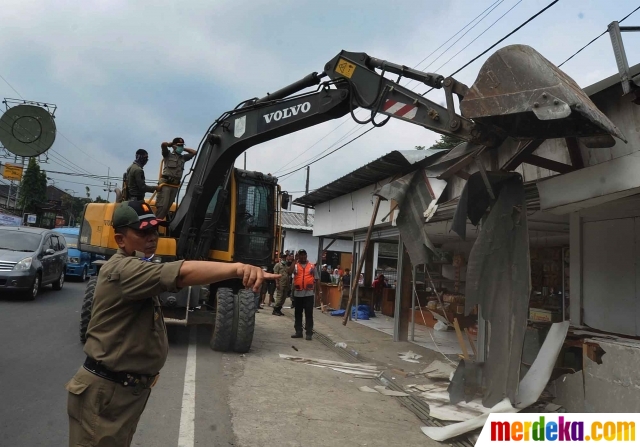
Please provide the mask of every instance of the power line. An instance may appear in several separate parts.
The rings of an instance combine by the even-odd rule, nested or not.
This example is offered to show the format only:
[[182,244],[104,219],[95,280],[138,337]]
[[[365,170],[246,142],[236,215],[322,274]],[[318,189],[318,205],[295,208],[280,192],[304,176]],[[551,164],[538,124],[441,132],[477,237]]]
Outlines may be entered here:
[[443,64],[435,70],[437,72],[450,62],[453,59],[466,49],[472,44],[479,38],[483,35],[497,23],[516,7],[524,0],[517,0],[519,1],[515,4],[495,21],[481,33],[477,36],[465,47],[460,50],[455,54],[448,60]]
[[20,93],[5,79],[1,74],[0,77],[0,78],[22,99],[24,100],[24,99]]
[[[477,19],[484,15],[473,27],[465,33],[449,47],[442,52],[431,64],[445,53],[472,29],[488,16],[495,8],[501,4],[504,0],[497,0],[479,14],[472,20],[433,51],[419,62],[412,67],[415,68],[421,64],[440,49],[477,20]],[[291,160],[286,164],[274,171],[274,175],[281,171],[310,150],[336,130],[351,120],[347,117],[344,121],[329,132],[304,151]],[[325,152],[348,136],[354,132],[360,126],[356,125],[339,139],[326,149],[319,154],[321,154]],[[405,87],[408,87],[413,81],[409,81]],[[425,70],[431,65],[426,65],[428,66],[421,70]],[[307,160],[313,159],[317,155]],[[489,11],[485,16],[484,14],[488,11]]]
[[337,148],[321,157],[311,162],[306,165],[294,170],[284,174],[282,174],[283,177],[292,174],[305,168],[315,163],[341,149],[356,140],[363,136],[367,133],[376,128],[375,127],[371,127],[346,143]]
[[[577,51],[558,66],[558,68],[559,68],[574,57],[596,41],[608,32],[608,30],[606,30],[603,32]],[[624,21],[633,14],[640,9],[640,6],[636,8],[626,16],[617,22],[621,23]]]
[[[436,58],[432,61],[425,67],[420,70],[425,71],[437,61],[441,57],[446,53],[457,43],[465,36],[477,26],[495,10],[499,6],[503,3],[504,0],[501,0],[496,4],[489,7],[490,11],[485,15],[459,38],[454,42],[444,51]],[[408,87],[411,82],[419,82],[414,80],[408,83],[405,87]],[[472,41],[467,47],[474,42]],[[436,73],[439,69],[435,70]]]
[[560,0],[554,0],[548,5],[537,13],[528,19],[509,33],[495,43],[463,66],[449,76],[453,76],[461,71],[484,55],[489,51],[498,45],[509,37],[514,34],[518,31],[558,2]]

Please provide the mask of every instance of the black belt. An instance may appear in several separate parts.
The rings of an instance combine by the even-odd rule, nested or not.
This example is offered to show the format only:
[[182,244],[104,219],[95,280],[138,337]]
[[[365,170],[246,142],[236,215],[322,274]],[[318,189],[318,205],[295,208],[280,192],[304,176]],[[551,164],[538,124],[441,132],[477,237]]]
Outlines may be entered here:
[[138,391],[147,388],[152,388],[156,383],[159,377],[159,374],[151,375],[145,375],[133,373],[115,372],[108,369],[96,361],[88,357],[87,357],[83,366],[86,370],[97,376],[113,382],[118,383],[126,387],[135,387]]
[[179,185],[180,183],[180,178],[168,177],[163,176],[162,178],[161,176],[161,183],[166,183],[174,185]]

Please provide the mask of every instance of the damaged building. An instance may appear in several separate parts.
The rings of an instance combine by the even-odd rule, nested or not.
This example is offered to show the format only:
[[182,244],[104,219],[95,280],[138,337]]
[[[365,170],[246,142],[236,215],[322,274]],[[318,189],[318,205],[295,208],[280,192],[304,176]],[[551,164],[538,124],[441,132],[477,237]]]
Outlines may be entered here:
[[[464,382],[478,387],[485,407],[494,407],[507,398],[517,408],[519,396],[530,391],[525,379],[551,332],[560,342],[544,385],[546,397],[571,412],[640,412],[640,271],[640,112],[634,91],[624,95],[619,73],[582,90],[625,138],[605,139],[556,138],[523,142],[508,140],[496,150],[484,151],[465,143],[451,150],[433,149],[392,152],[297,200],[294,204],[316,209],[313,235],[319,238],[319,251],[336,239],[352,242],[354,265],[364,256],[364,281],[355,291],[353,304],[375,304],[381,298],[380,314],[393,318],[393,340],[416,340],[416,326],[432,328],[441,320],[459,325],[477,350]],[[395,267],[386,264],[384,274],[392,280],[380,298],[374,296],[372,281],[379,272],[379,247],[397,247]],[[630,76],[640,75],[640,64],[630,68]],[[465,389],[456,395],[465,400]],[[370,241],[366,237],[371,221]]]

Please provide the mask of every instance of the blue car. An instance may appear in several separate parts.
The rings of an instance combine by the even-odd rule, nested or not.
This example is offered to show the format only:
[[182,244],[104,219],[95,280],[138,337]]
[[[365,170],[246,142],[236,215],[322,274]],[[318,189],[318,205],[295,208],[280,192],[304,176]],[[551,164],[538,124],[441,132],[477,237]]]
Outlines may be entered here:
[[98,259],[104,259],[104,256],[78,251],[78,244],[79,228],[71,227],[55,228],[55,231],[63,235],[67,243],[68,255],[68,259],[66,267],[66,276],[69,278],[75,278],[85,282],[88,276],[94,276],[97,272],[96,266],[92,262]]

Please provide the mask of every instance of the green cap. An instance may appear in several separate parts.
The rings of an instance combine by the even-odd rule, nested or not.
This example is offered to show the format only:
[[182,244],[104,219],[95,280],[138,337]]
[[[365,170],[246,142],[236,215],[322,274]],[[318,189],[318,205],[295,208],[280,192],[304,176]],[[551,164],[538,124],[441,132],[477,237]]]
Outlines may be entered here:
[[123,227],[127,227],[144,230],[151,227],[166,226],[168,222],[157,219],[150,206],[143,201],[131,201],[129,202],[124,202],[116,207],[113,214],[112,225],[114,228]]

